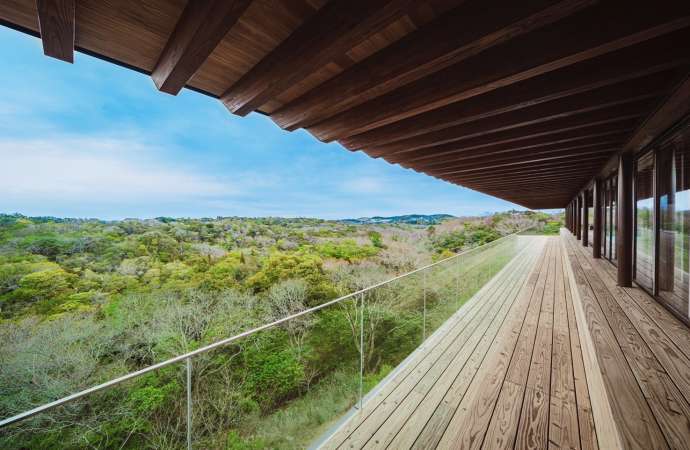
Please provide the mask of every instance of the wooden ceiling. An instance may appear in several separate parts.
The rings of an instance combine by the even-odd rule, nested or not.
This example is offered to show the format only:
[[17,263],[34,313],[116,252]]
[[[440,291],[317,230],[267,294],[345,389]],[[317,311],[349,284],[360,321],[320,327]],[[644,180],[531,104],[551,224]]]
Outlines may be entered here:
[[619,151],[643,145],[688,110],[690,99],[690,1],[632,2],[628,0],[463,0],[141,0],[1,0],[0,23],[42,38],[44,53],[72,63],[74,49],[151,75],[157,89],[175,95],[184,87],[218,98],[232,113],[243,116],[254,111],[269,115],[279,127],[289,130],[304,128],[323,142],[339,141],[344,147],[532,208],[561,208]]

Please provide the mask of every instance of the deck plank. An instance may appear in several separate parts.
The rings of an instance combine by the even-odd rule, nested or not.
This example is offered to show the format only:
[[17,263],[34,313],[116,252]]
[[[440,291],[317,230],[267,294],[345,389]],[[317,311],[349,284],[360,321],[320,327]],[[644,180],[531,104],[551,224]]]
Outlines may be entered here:
[[596,354],[608,394],[608,398],[625,448],[638,449],[646,449],[668,448],[667,443],[636,379],[629,367],[628,362],[604,313],[597,299],[601,292],[595,292],[590,285],[585,272],[577,258],[576,244],[567,238],[568,255],[575,277],[575,282],[580,293],[588,327],[596,349]]
[[548,440],[550,397],[551,363],[553,336],[554,307],[556,276],[556,262],[561,253],[559,245],[554,245],[553,255],[550,259],[547,280],[542,301],[533,353],[530,365],[526,388],[515,445],[515,449],[528,448],[546,448]]
[[[541,303],[536,301],[530,303],[508,370],[505,381],[499,394],[499,398],[489,425],[483,447],[488,448],[512,448],[517,430],[525,388],[536,337],[539,314]],[[543,270],[547,269],[549,265],[544,265]]]
[[[690,406],[683,394],[690,395],[688,388],[690,381],[690,361],[675,352],[670,342],[665,342],[664,332],[656,329],[636,307],[628,302],[627,296],[623,291],[606,284],[592,266],[590,257],[579,250],[576,256],[586,275],[612,328],[620,346],[666,440],[671,448],[684,448],[690,441]],[[676,384],[669,373],[673,374]]]
[[463,331],[463,336],[458,339],[453,352],[448,351],[443,362],[436,367],[434,372],[425,377],[415,389],[415,396],[410,396],[396,408],[363,448],[384,448],[390,445],[395,438],[394,448],[400,448],[406,440],[408,445],[412,444],[418,433],[428,419],[424,414],[414,414],[420,411],[432,411],[442,399],[442,395],[465,365],[475,350],[479,341],[494,320],[504,316],[515,296],[516,287],[524,283],[525,273],[529,268],[529,262],[526,266],[515,272],[515,277],[505,284],[503,290],[495,295],[498,299],[496,304],[481,320],[475,328],[468,328]]
[[531,448],[600,450],[617,447],[628,449],[687,448],[690,441],[690,330],[639,288],[617,287],[615,268],[607,261],[593,259],[586,248],[568,236],[536,239],[543,247],[535,246],[512,261],[426,341],[397,372],[369,397],[362,410],[353,416],[326,441],[322,448],[386,448],[390,449],[467,448],[505,449]]
[[[547,283],[548,269],[543,274],[531,296],[523,296],[513,309],[507,324],[501,328],[490,348],[487,355],[451,420],[438,444],[438,448],[480,448],[483,443],[486,431],[492,415],[514,350],[527,312],[526,305],[533,302],[541,302]],[[550,240],[547,250],[547,263],[552,256],[554,245]]]
[[564,251],[562,257],[562,262],[564,274],[564,290],[570,341],[571,345],[571,356],[575,394],[577,408],[578,426],[580,441],[580,447],[584,450],[599,450],[597,433],[592,412],[592,408],[587,378],[582,352],[577,321],[576,319],[570,287],[571,282],[564,266],[567,255]]
[[427,340],[410,358],[400,372],[378,389],[373,397],[367,399],[361,411],[359,411],[343,424],[329,437],[327,441],[321,444],[321,448],[336,448],[370,418],[381,414],[380,406],[397,390],[404,390],[410,386],[414,386],[415,378],[426,372],[445,348],[443,343],[454,330],[462,329],[482,308],[486,308],[490,306],[485,300],[489,299],[509,280],[504,275],[511,271],[514,264],[510,263],[469,300],[465,304],[460,312],[453,316],[434,333]]

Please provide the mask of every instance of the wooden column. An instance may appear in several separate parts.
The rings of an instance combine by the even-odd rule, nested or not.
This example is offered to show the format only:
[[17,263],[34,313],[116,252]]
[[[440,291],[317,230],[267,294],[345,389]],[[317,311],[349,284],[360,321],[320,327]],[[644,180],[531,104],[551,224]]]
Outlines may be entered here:
[[617,228],[616,235],[617,257],[617,278],[619,286],[628,287],[632,286],[633,270],[633,216],[634,212],[633,199],[633,155],[625,153],[619,158],[618,177],[617,208]]
[[589,216],[587,213],[587,206],[589,203],[587,192],[586,190],[582,192],[582,246],[586,248],[589,243]]
[[582,239],[582,215],[581,217],[582,209],[582,197],[578,193],[576,198],[575,196],[575,237],[578,239]]
[[593,226],[593,258],[601,258],[601,245],[603,217],[603,202],[602,204],[603,182],[599,179],[595,179],[593,194],[594,221]]

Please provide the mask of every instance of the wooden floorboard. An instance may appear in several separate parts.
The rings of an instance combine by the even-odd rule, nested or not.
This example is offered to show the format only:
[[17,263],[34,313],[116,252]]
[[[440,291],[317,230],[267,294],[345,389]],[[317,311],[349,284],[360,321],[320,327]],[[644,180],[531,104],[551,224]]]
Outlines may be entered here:
[[593,260],[590,250],[567,234],[560,237],[530,237],[535,241],[516,257],[441,327],[388,379],[367,398],[361,411],[356,411],[323,441],[322,448],[386,448],[390,449],[471,448],[499,449],[526,448],[602,450],[619,447],[633,449],[690,448],[690,330],[639,288],[618,288],[615,268],[607,260]]
[[[573,249],[577,263],[583,270],[600,306],[624,356],[628,362],[630,372],[635,378],[665,441],[658,440],[652,443],[656,448],[687,448],[690,442],[690,406],[688,402],[690,395],[690,361],[673,342],[665,330],[658,326],[647,313],[623,288],[618,287],[607,271],[601,268],[601,261],[594,260],[589,253],[576,245],[572,239],[566,237]],[[616,417],[617,421],[629,420],[629,413],[622,417]],[[664,311],[666,316],[671,314]]]

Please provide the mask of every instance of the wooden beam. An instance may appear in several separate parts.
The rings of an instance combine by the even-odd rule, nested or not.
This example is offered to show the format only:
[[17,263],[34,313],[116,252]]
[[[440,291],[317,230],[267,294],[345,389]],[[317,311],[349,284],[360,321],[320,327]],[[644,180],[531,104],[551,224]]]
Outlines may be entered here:
[[175,95],[182,89],[197,71],[234,25],[250,4],[252,0],[194,0],[188,1],[151,75],[156,86],[160,91]]
[[66,62],[73,63],[74,59],[75,25],[75,18],[76,0],[36,0],[38,16],[38,22],[44,53],[46,55]]
[[504,189],[513,193],[520,191],[528,191],[534,189],[538,189],[550,194],[570,194],[573,190],[567,185],[582,180],[583,175],[573,175],[563,176],[563,184],[557,184],[561,182],[550,179],[545,179],[523,182],[519,182],[519,188],[516,188],[518,181],[494,182],[487,183],[483,182],[462,181],[463,185],[475,188],[491,190]]
[[569,67],[471,98],[422,114],[366,132],[342,139],[340,143],[351,150],[376,146],[444,129],[453,126],[513,111],[587,92],[604,87],[611,87],[628,80],[634,80],[683,66],[687,66],[690,56],[679,49],[677,37],[690,39],[690,32],[678,32],[626,49],[622,50]]
[[543,155],[539,155],[534,157],[521,157],[507,158],[504,160],[486,164],[468,165],[448,170],[444,169],[440,171],[432,170],[426,171],[428,172],[443,176],[494,169],[504,167],[513,167],[518,168],[532,165],[536,163],[559,161],[560,162],[571,162],[584,161],[592,159],[600,161],[605,161],[616,147],[606,146],[607,148],[596,150],[590,150],[575,154],[570,151],[547,156]]
[[[579,167],[573,166],[570,168],[564,167],[562,171],[545,173],[531,173],[521,172],[518,174],[507,174],[498,178],[476,177],[462,177],[463,182],[470,183],[480,184],[488,186],[495,185],[502,185],[506,183],[527,183],[548,181],[549,182],[579,178],[588,174],[590,169],[587,167]],[[573,190],[571,186],[566,183],[560,183],[555,186],[567,186],[569,191]]]
[[570,137],[589,134],[593,128],[599,127],[599,131],[616,128],[623,126],[629,126],[632,122],[635,127],[654,102],[650,102],[631,104],[568,118],[559,119],[546,123],[484,135],[421,149],[384,155],[389,161],[398,162],[416,162],[444,157],[448,157],[471,150],[514,143],[516,147],[522,146],[524,141],[530,141],[541,138],[552,140],[550,136],[565,133]]
[[502,176],[513,173],[538,174],[550,171],[551,173],[559,175],[566,172],[571,169],[591,173],[592,170],[596,171],[599,161],[575,161],[566,162],[560,161],[553,161],[537,164],[529,163],[525,166],[521,167],[504,167],[489,171],[468,173],[450,174],[442,176],[438,174],[430,174],[430,175],[453,181],[463,179],[491,179],[492,176]]
[[[521,81],[609,53],[687,27],[690,23],[690,2],[675,2],[660,9],[646,2],[630,2],[623,0],[609,0],[594,7],[583,10],[563,20],[518,37],[467,60],[346,111],[309,128],[310,132],[323,141],[329,141],[357,134],[432,110]],[[621,11],[625,11],[625,20],[621,20]]]
[[616,143],[628,137],[636,122],[632,121],[623,123],[617,127],[612,127],[607,124],[593,127],[584,132],[578,130],[530,139],[516,143],[499,144],[494,146],[477,148],[440,158],[432,158],[422,161],[417,161],[412,163],[404,162],[400,163],[403,167],[432,168],[446,167],[463,163],[481,161],[486,158],[490,158],[522,154],[524,156],[532,155],[555,150],[575,150],[605,143]]
[[413,0],[332,0],[320,9],[304,24],[296,30],[222,95],[221,100],[231,112],[243,116],[255,110],[296,83],[330,62],[340,57],[357,44],[365,40],[405,14]]
[[653,140],[690,112],[690,76],[687,76],[651,115],[650,115],[633,135],[630,140],[623,148],[623,152],[637,152],[641,150]]
[[[564,185],[558,185],[552,180],[545,179],[543,180],[538,180],[522,183],[518,190],[514,184],[514,181],[508,182],[495,182],[491,183],[471,182],[464,181],[465,186],[472,186],[476,188],[489,189],[493,190],[495,192],[502,189],[508,192],[522,192],[536,190],[541,190],[543,194],[545,192],[559,194],[571,191]],[[571,182],[575,180],[580,180],[582,176],[573,175],[573,176],[562,177],[564,182]]]
[[466,2],[423,27],[355,65],[272,114],[273,120],[284,129],[292,130],[312,125],[326,118],[450,66],[512,38],[558,20],[592,4],[594,0],[567,0],[556,3],[552,0],[542,0],[527,2],[506,2],[502,0],[488,0],[481,2]]
[[413,150],[467,139],[474,136],[512,130],[514,135],[519,135],[525,127],[541,124],[537,129],[546,130],[554,122],[572,116],[582,117],[583,114],[658,97],[668,92],[668,72],[663,72],[641,80],[637,79],[612,86],[601,88],[585,93],[548,102],[459,125],[382,145],[367,148],[367,154],[392,154],[398,152],[408,152]]
[[554,145],[549,144],[545,144],[541,147],[527,151],[519,149],[494,154],[488,153],[484,156],[477,156],[472,158],[460,159],[444,162],[439,162],[432,164],[407,166],[406,164],[400,164],[404,167],[419,170],[449,170],[470,167],[476,167],[481,168],[483,164],[490,164],[512,160],[537,158],[569,154],[574,155],[580,155],[595,151],[608,150],[612,148],[620,148],[625,139],[630,135],[630,130],[624,130],[613,135],[602,137],[592,137],[573,142],[558,143]]

